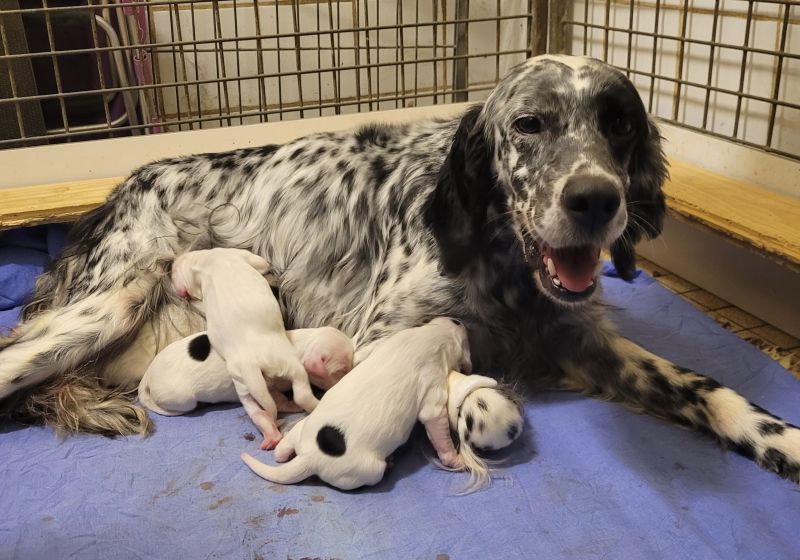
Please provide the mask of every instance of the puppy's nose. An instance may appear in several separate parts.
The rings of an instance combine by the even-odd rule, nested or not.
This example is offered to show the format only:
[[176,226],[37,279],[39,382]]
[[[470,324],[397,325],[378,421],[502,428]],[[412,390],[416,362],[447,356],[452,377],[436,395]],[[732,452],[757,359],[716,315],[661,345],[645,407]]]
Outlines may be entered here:
[[606,225],[616,214],[621,202],[620,195],[617,188],[608,180],[599,176],[584,175],[570,178],[565,185],[562,196],[562,205],[566,213],[578,224],[591,233],[596,232]]

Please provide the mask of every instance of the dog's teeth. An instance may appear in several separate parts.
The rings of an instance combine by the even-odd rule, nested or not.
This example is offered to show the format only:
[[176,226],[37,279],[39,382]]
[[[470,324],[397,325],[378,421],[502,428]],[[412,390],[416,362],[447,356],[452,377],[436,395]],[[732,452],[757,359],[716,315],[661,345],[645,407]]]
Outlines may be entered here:
[[552,280],[553,285],[559,288],[561,288],[561,282],[559,278],[557,277],[553,277]]
[[552,259],[548,257],[547,256],[545,263],[547,267],[548,272],[551,277],[556,277],[557,273],[556,268]]

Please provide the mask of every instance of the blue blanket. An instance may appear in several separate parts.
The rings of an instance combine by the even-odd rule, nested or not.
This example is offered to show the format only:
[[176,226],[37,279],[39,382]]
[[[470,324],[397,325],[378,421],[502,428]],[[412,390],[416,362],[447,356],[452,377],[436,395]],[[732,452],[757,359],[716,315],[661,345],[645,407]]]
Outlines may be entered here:
[[[59,441],[50,429],[7,426],[0,432],[0,558],[29,560],[214,558],[281,559],[289,558],[442,559],[633,559],[644,558],[797,559],[800,555],[800,494],[798,488],[735,454],[725,452],[704,437],[628,411],[619,406],[570,394],[546,393],[526,404],[527,429],[488,489],[463,497],[451,496],[466,482],[462,475],[439,471],[426,459],[424,437],[415,437],[398,455],[395,466],[377,487],[346,493],[312,482],[290,487],[271,485],[251,473],[238,458],[244,449],[269,462],[272,454],[258,451],[253,428],[241,408],[232,405],[209,407],[182,418],[155,417],[157,432],[149,439],[78,436]],[[607,300],[619,308],[612,315],[624,334],[656,353],[713,376],[789,421],[800,424],[800,382],[766,356],[642,274],[630,285],[606,273],[603,282]],[[48,228],[3,235],[0,253],[0,325],[11,326],[15,318],[13,309],[63,238],[63,229]]]

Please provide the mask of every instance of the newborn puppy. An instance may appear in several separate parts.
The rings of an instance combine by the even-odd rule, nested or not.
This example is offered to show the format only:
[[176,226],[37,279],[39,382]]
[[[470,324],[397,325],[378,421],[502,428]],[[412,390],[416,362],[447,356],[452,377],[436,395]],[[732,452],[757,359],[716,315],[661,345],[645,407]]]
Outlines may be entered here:
[[238,397],[250,417],[265,437],[262,447],[272,449],[282,437],[276,424],[277,406],[268,389],[265,378],[283,378],[291,383],[295,402],[308,412],[315,408],[318,402],[311,389],[308,377],[295,349],[287,337],[279,305],[263,275],[269,268],[267,261],[245,250],[216,248],[209,250],[192,251],[179,256],[173,263],[171,276],[173,288],[178,295],[203,300],[209,343],[224,359]]
[[323,396],[318,407],[308,416],[295,425],[278,445],[275,452],[276,461],[285,462],[296,452],[296,457],[284,465],[269,467],[244,452],[241,459],[262,478],[282,484],[293,484],[313,475],[338,488],[347,490],[380,482],[386,468],[386,458],[407,440],[417,420],[422,422],[441,463],[447,467],[459,469],[465,467],[451,440],[448,416],[448,373],[453,369],[469,370],[471,366],[466,331],[460,322],[446,318],[437,318],[423,326],[400,331],[379,344],[371,354]]
[[[173,343],[157,354],[145,373],[139,385],[139,401],[149,409],[161,415],[170,416],[185,414],[195,409],[198,403],[236,402],[238,398],[231,376],[222,357],[211,345],[206,331],[189,336]],[[309,379],[316,385],[324,389],[330,388],[352,368],[353,348],[351,340],[342,332],[332,327],[293,330],[286,333],[309,374]],[[274,383],[269,388],[279,412],[300,412],[301,408],[287,399]]]

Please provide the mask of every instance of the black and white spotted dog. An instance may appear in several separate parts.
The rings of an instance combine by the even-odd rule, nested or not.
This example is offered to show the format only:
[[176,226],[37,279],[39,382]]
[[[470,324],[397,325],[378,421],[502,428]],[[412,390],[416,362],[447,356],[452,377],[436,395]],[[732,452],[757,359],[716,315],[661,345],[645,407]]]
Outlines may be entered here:
[[98,208],[78,222],[63,256],[41,277],[15,336],[4,341],[0,359],[0,395],[7,411],[48,421],[62,428],[107,433],[147,432],[147,415],[112,388],[134,388],[159,346],[202,329],[202,320],[168,294],[170,261],[189,249],[217,246],[244,248],[262,256],[280,270],[281,305],[289,328],[331,325],[354,337],[358,361],[368,355],[377,341],[400,329],[420,325],[436,316],[459,317],[468,327],[475,369],[524,380],[532,387],[566,388],[620,401],[631,407],[717,437],[725,445],[789,479],[800,481],[800,431],[707,377],[672,364],[621,338],[607,321],[597,291],[598,252],[607,247],[621,276],[630,277],[634,270],[633,243],[659,233],[665,208],[661,186],[667,173],[658,135],[631,83],[621,73],[593,59],[543,55],[513,68],[486,100],[455,120],[363,128],[355,132],[315,134],[286,144],[166,160],[141,167]]

